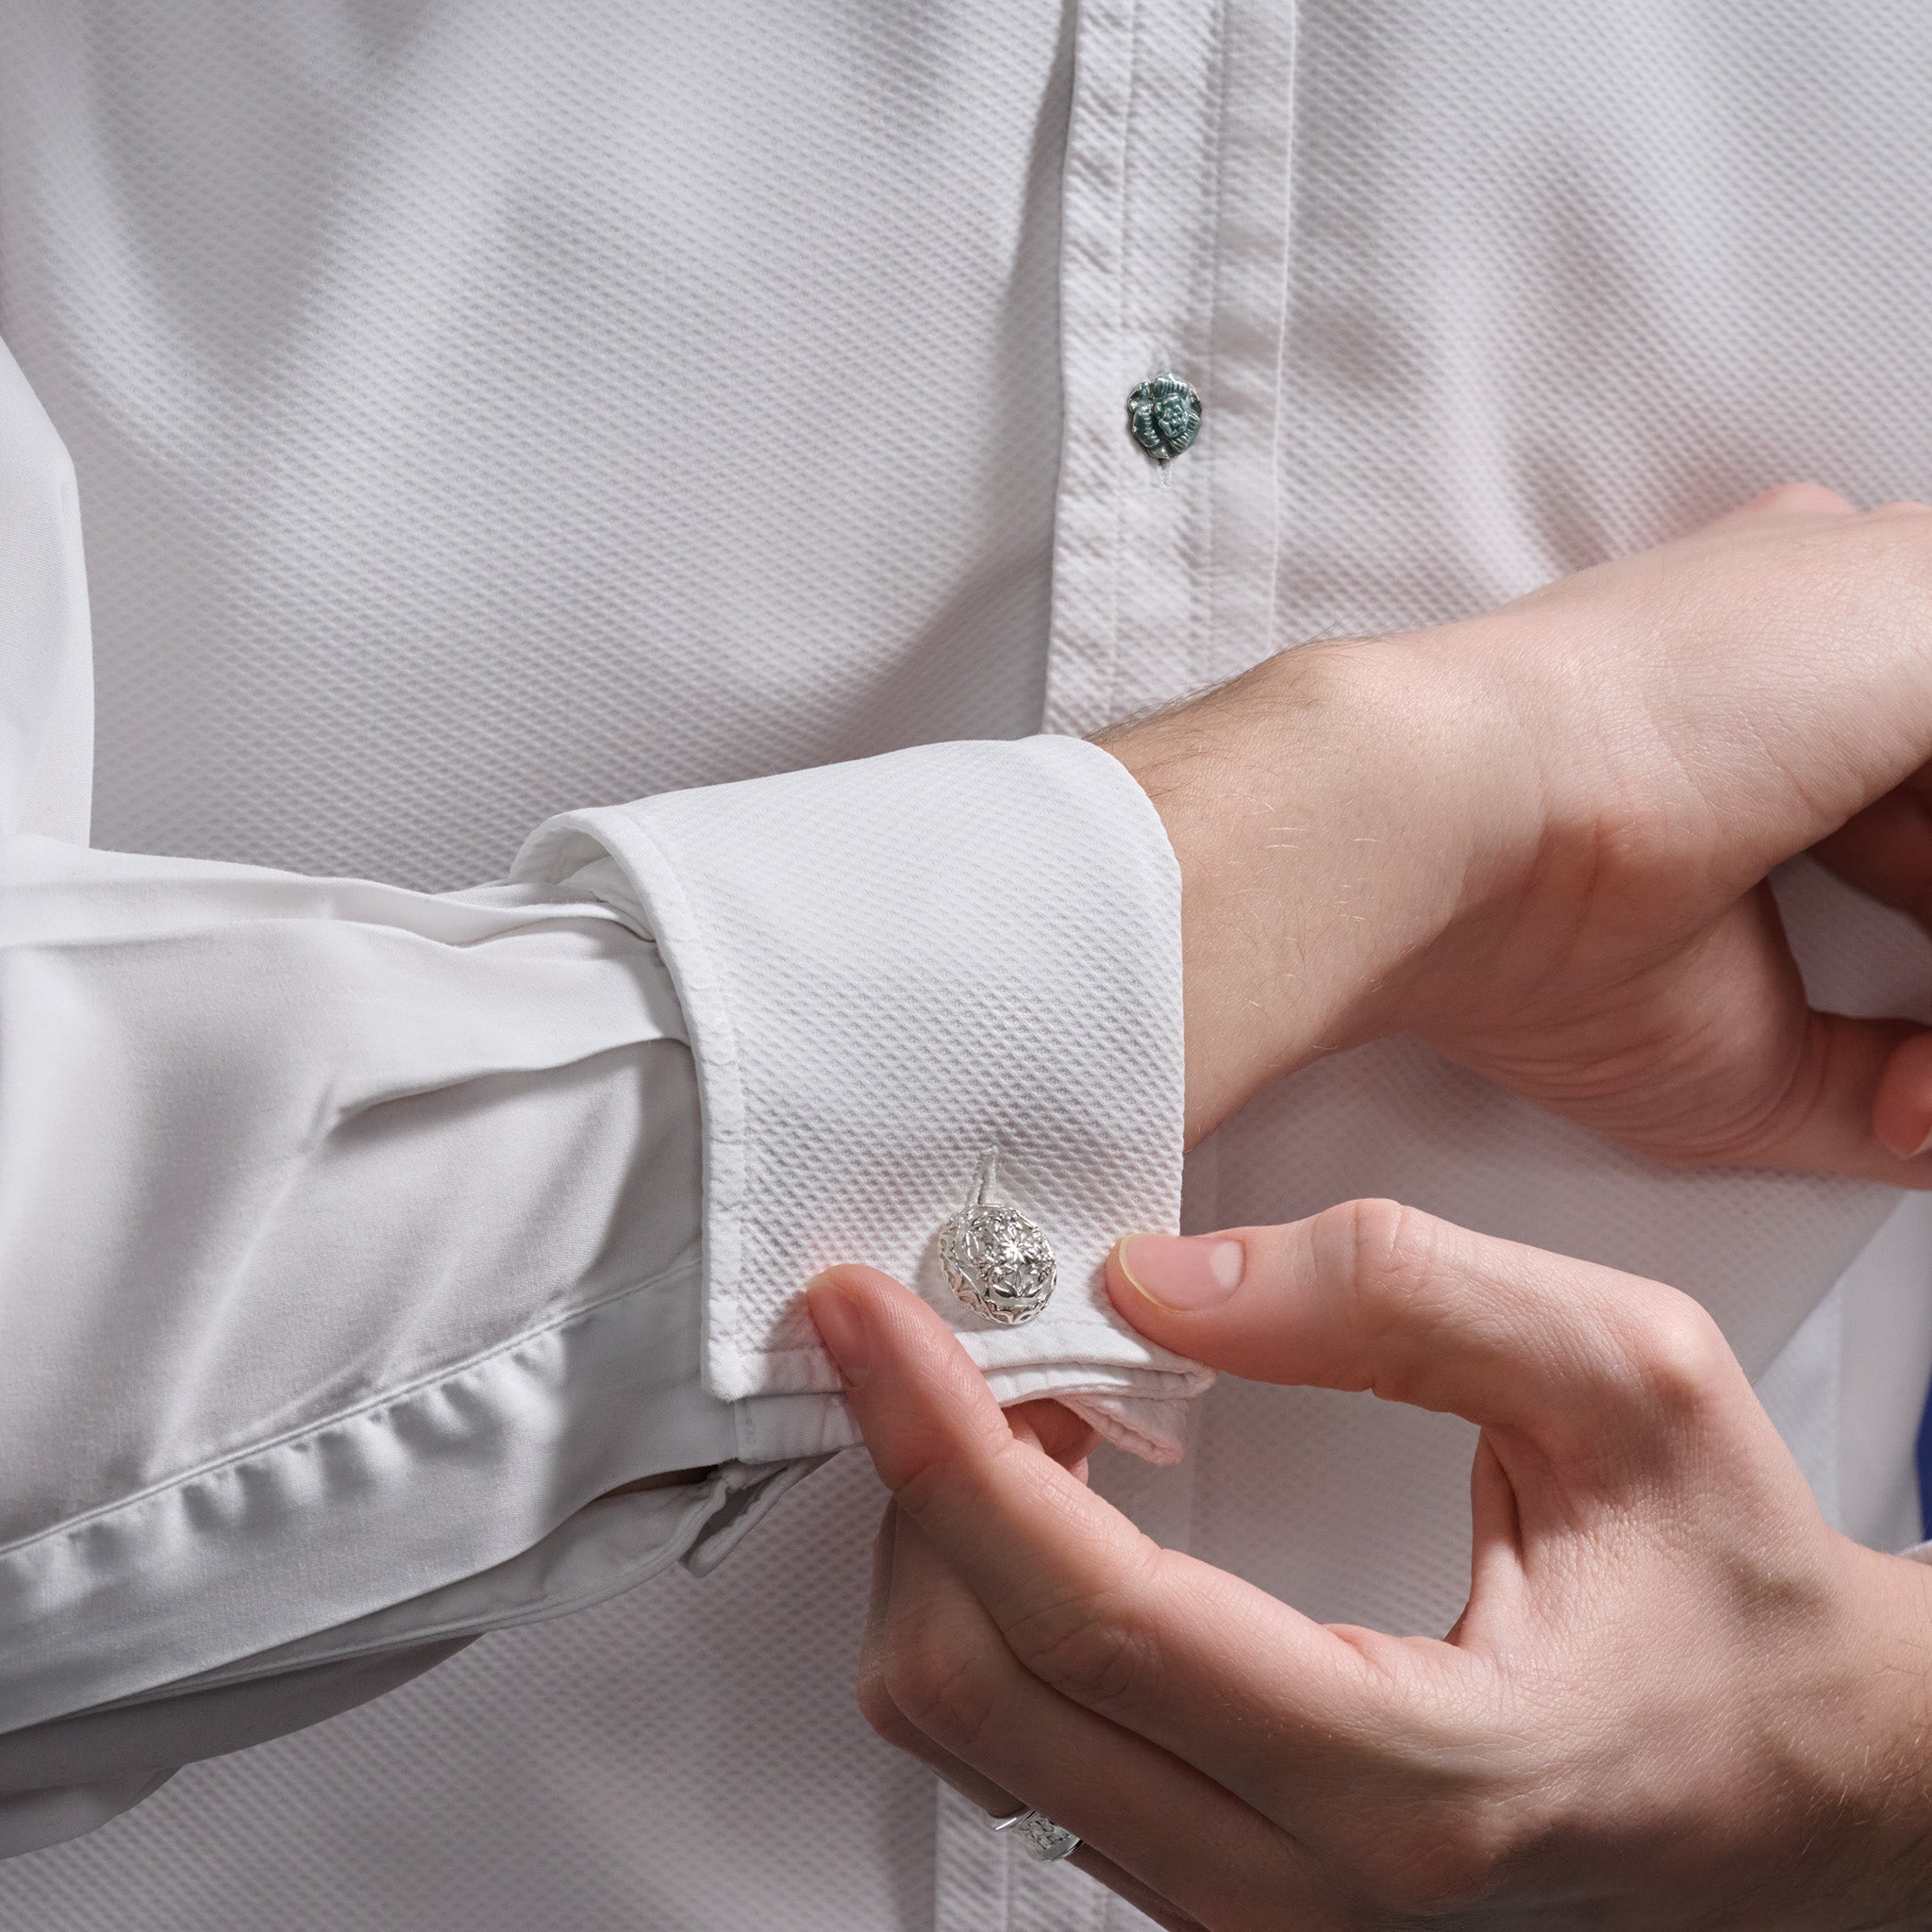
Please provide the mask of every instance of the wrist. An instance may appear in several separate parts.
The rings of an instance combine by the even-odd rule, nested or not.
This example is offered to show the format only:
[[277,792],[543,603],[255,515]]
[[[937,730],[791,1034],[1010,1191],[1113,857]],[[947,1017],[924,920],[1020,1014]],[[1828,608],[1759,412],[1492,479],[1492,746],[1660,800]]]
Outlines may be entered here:
[[1270,1081],[1320,1057],[1403,1028],[1431,958],[1494,893],[1511,855],[1534,848],[1496,734],[1426,655],[1398,638],[1318,643],[1281,654],[1198,701],[1102,741],[1151,796],[1181,866],[1189,1141],[1197,1140]]

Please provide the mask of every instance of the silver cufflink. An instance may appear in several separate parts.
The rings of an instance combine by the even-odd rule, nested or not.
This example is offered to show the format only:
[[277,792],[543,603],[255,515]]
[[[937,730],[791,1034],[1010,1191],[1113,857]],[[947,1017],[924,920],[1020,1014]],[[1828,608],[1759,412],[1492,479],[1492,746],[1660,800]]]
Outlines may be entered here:
[[996,1172],[997,1149],[989,1149],[980,1160],[967,1207],[947,1219],[939,1233],[939,1254],[945,1275],[958,1299],[974,1313],[1001,1325],[1019,1325],[1031,1320],[1046,1307],[1057,1285],[1053,1249],[1045,1234],[1023,1214],[990,1200]]

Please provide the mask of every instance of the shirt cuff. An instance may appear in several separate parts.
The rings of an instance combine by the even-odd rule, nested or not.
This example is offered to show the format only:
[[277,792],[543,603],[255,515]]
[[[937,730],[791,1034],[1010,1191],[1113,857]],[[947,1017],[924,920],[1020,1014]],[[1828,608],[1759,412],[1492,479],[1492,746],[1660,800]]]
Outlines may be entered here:
[[[1041,736],[1021,741],[948,743],[561,816],[539,830],[518,859],[516,877],[558,882],[608,854],[623,875],[611,902],[656,940],[678,991],[699,1072],[705,1160],[703,1377],[708,1393],[740,1405],[740,1454],[758,1461],[841,1447],[857,1435],[802,1305],[804,1282],[834,1261],[864,1259],[907,1281],[947,1319],[1003,1402],[1047,1394],[1070,1397],[1115,1441],[1160,1460],[1180,1453],[1182,1403],[1212,1379],[1207,1370],[1148,1344],[1113,1313],[1102,1282],[1104,1257],[1122,1234],[1178,1225],[1183,1090],[1178,872],[1157,812],[1124,766],[1085,741]],[[982,1154],[999,1152],[997,1195],[1048,1233],[1059,1282],[1049,1307],[1024,1327],[991,1327],[954,1300],[937,1260],[937,1228],[967,1200]]]

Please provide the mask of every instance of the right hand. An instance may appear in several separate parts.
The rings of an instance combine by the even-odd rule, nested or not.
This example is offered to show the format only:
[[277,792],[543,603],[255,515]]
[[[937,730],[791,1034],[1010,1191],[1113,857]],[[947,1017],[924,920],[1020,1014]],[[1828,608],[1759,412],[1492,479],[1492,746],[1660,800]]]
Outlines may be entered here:
[[1066,1472],[1040,1432],[1002,1414],[941,1316],[874,1269],[841,1266],[810,1284],[809,1304],[893,1505],[882,1532],[860,1674],[860,1707],[877,1731],[997,1816],[1030,1805],[1081,1836],[1084,1867],[1174,1932],[1365,1932],[1874,1927],[1932,1906],[1932,1571],[1862,1548],[1828,1526],[1795,1462],[1707,1314],[1665,1286],[1469,1232],[1388,1202],[1354,1202],[1289,1226],[1128,1240],[1108,1268],[1114,1307],[1150,1341],[1254,1380],[1374,1394],[1475,1421],[1470,1598],[1446,1639],[1315,1623],[1233,1575],[1157,1544]]
[[1191,1134],[1196,1138],[1271,1079],[1325,1053],[1406,1030],[1514,1092],[1668,1162],[1802,1168],[1932,1189],[1932,1035],[1907,1020],[1858,1020],[1809,1009],[1765,878],[1782,861],[1811,848],[1856,886],[1923,919],[1932,902],[1932,508],[1903,503],[1859,514],[1832,491],[1802,484],[1774,491],[1690,538],[1578,574],[1483,616],[1404,636],[1311,645],[1279,655],[1206,698],[1106,740],[1160,809],[1182,867]]

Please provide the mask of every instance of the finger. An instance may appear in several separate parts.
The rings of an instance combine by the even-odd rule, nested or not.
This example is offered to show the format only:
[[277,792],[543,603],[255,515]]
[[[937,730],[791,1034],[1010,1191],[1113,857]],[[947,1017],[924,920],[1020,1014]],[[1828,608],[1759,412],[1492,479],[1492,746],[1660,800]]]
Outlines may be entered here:
[[875,1539],[871,1596],[858,1677],[857,1699],[861,1715],[883,1741],[921,1760],[974,1805],[994,1816],[1006,1816],[1021,1807],[1014,1794],[957,1758],[919,1729],[894,1701],[889,1685],[893,1623],[892,1600],[900,1522],[896,1505],[888,1503]]
[[1799,1125],[1777,1144],[1774,1158],[1746,1163],[1793,1171],[1840,1174],[1912,1191],[1932,1191],[1932,1158],[1927,1158],[1927,1134],[1932,1128],[1932,1085],[1926,1080],[1928,1034],[1919,1024],[1902,1019],[1868,1019],[1811,1011],[1809,1055],[1817,1066],[1815,1097]]
[[[1621,1137],[1642,1152],[1695,1166],[1750,1166],[1780,1171],[1840,1175],[1911,1191],[1932,1191],[1932,1161],[1922,1143],[1932,1122],[1932,1090],[1914,1077],[1926,1064],[1915,1044],[1925,1041],[1925,1028],[1907,1019],[1870,1019],[1805,1008],[1797,1018],[1799,1033],[1777,1103],[1757,1117],[1745,1136],[1718,1143],[1714,1151],[1674,1152],[1645,1144],[1640,1137]],[[1924,1122],[1914,1133],[1911,1122]]]
[[1018,1660],[1041,1682],[1157,1743],[1266,1810],[1303,1787],[1330,1785],[1341,1768],[1400,1732],[1414,1694],[1411,1653],[1393,1641],[1327,1629],[1230,1574],[1158,1546],[1066,1472],[1011,1433],[979,1374],[937,1313],[876,1270],[844,1266],[818,1278],[808,1291],[812,1315],[840,1369],[874,1462],[906,1517],[917,1521],[990,1611]]
[[[873,1594],[859,1672],[858,1705],[872,1728],[884,1742],[925,1764],[939,1778],[994,1821],[1028,1807],[1015,1794],[953,1755],[918,1729],[892,1700],[885,1686],[886,1605],[890,1590],[896,1523],[894,1507],[889,1504],[875,1541]],[[1070,1857],[1070,1861],[1125,1899],[1167,1932],[1204,1932],[1198,1922],[1158,1895],[1139,1878],[1114,1863],[1091,1844],[1083,1842]]]
[[1699,1306],[1674,1290],[1619,1272],[1473,1233],[1390,1201],[1356,1201],[1286,1226],[1241,1228],[1202,1237],[1135,1236],[1121,1243],[1108,1262],[1108,1290],[1121,1315],[1153,1341],[1250,1379],[1358,1391],[1443,1412],[1528,1440],[1566,1471],[1618,1483],[1700,1441],[1713,1421],[1738,1423],[1758,1407],[1720,1332]]
[[1125,1900],[1164,1932],[1208,1932],[1200,1921],[1153,1893],[1151,1889],[1084,1842],[1070,1857],[1068,1861]]
[[[872,1589],[858,1678],[858,1706],[873,1729],[885,1742],[925,1764],[945,1783],[994,1820],[1026,1807],[1013,1793],[946,1751],[918,1729],[896,1706],[886,1687],[887,1615],[891,1595],[897,1518],[895,1505],[888,1504],[875,1540]],[[1203,1932],[1198,1923],[1085,1842],[1071,1857],[1071,1861],[1127,1900],[1167,1932]]]
[[[1315,1908],[1323,1888],[1309,1856],[1272,1823],[1187,1763],[1054,1691],[1020,1666],[986,1608],[922,1530],[902,1513],[896,1524],[892,1592],[885,1628],[883,1684],[899,1712],[944,1756],[1078,1835],[1098,1857],[1137,1882],[1136,1889],[1210,1924],[1274,1923]],[[1324,1924],[1305,1915],[1291,1923]]]
[[1932,1033],[1921,1031],[1903,1041],[1891,1055],[1886,1066],[1874,1107],[1874,1127],[1879,1139],[1915,1167],[1924,1165],[1932,1152]]
[[1883,903],[1905,912],[1922,925],[1932,924],[1932,766],[1918,771],[1859,812],[1812,849],[1817,857],[1845,882]]
[[[1874,1109],[1889,1057],[1916,1028],[1907,1021],[1859,1018],[1812,1009],[1770,887],[1760,885],[1712,922],[1690,946],[1624,982],[1616,994],[1541,1023],[1535,1053],[1536,1077],[1520,1091],[1651,1158],[1690,1166],[1750,1166],[1841,1174],[1907,1187],[1932,1188],[1932,1160],[1903,1162],[1874,1129]],[[1641,1081],[1607,1078],[1601,1044],[1605,1030],[1645,1042]]]
[[1086,1460],[1101,1440],[1097,1430],[1058,1401],[1041,1397],[1016,1405],[1004,1411],[1014,1435],[1037,1447],[1051,1459],[1086,1480]]
[[[1842,828],[1812,849],[1823,864],[1852,887],[1912,918],[1923,928],[1932,931],[1932,767],[1925,767],[1847,823]],[[1932,1159],[1925,1158],[1932,1150],[1932,1033],[1901,1022],[1880,1066],[1870,1115],[1874,1137],[1899,1160],[1909,1163],[1893,1184],[1932,1187]]]
[[[893,1570],[892,1553],[896,1527],[895,1507],[889,1504],[875,1540],[873,1585],[858,1680],[858,1706],[873,1729],[883,1741],[925,1764],[945,1783],[994,1820],[1026,1807],[1017,1796],[940,1746],[917,1728],[894,1704],[886,1687],[886,1613]],[[1090,1844],[1082,1843],[1069,1860],[1128,1901],[1167,1932],[1202,1932],[1199,1922],[1185,1914]]]
[[874,1542],[865,1630],[861,1645],[861,1672],[876,1633],[882,1624],[890,1593],[892,1565],[894,1507],[890,1501],[882,1514]]
[[1932,1161],[1912,1158],[1918,1140],[1900,1145],[1882,1131],[1877,1105],[1893,1052],[1920,1030],[1910,1020],[1876,1020],[1810,1008],[1769,887],[1762,887],[1714,925],[1676,972],[1663,1006],[1668,1030],[1691,1050],[1658,1054],[1641,1103],[1651,1115],[1646,1132],[1618,1136],[1645,1153],[1699,1165],[1766,1167],[1876,1180],[1904,1189],[1932,1189]]
[[1932,1188],[1932,1161],[1904,1162],[1874,1130],[1874,1108],[1888,1060],[1902,1041],[1917,1030],[1910,1022],[1830,1013],[1811,1008],[1773,892],[1763,884],[1715,921],[1657,984],[1643,983],[1637,995],[1648,1004],[1653,1048],[1641,1092],[1598,1101],[1591,1123],[1644,1154],[1690,1166],[1747,1165],[1877,1180],[1892,1186]]

